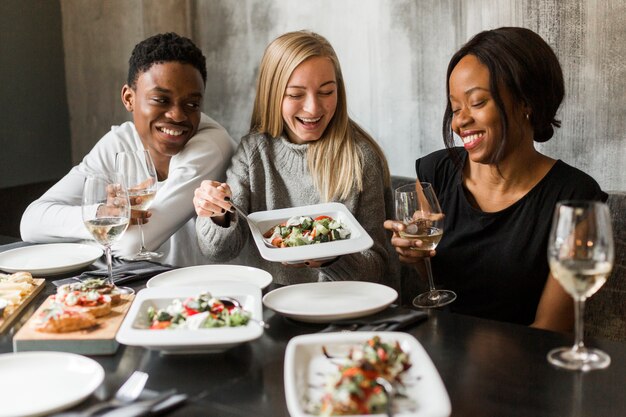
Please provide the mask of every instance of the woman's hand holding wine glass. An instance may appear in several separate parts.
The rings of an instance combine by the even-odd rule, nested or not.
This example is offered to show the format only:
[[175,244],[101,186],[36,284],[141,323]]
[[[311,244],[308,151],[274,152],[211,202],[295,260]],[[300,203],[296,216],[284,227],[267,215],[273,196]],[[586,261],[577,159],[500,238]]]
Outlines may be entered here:
[[404,228],[398,232],[401,238],[420,241],[421,245],[411,249],[421,251],[429,282],[429,291],[419,295],[414,299],[413,303],[416,307],[425,308],[431,308],[444,306],[456,300],[456,294],[452,291],[435,289],[430,261],[430,252],[436,248],[443,235],[443,214],[431,184],[418,182],[418,183],[405,185],[395,190],[396,219],[404,224]]
[[548,259],[552,275],[575,300],[575,342],[573,346],[555,349],[549,352],[547,360],[555,366],[573,370],[589,370],[607,368],[610,363],[610,357],[600,350],[585,347],[583,343],[583,330],[584,302],[604,284],[612,269],[614,258],[614,246],[609,209],[604,203],[589,201],[565,201],[556,205],[548,246]]
[[[83,222],[95,240],[105,248],[108,271],[107,283],[114,286],[112,278],[111,245],[121,238],[128,226],[130,217],[130,202],[123,175],[116,173],[111,173],[106,175],[93,175],[86,178],[83,189],[82,210]],[[133,293],[132,288],[118,287],[121,293]]]

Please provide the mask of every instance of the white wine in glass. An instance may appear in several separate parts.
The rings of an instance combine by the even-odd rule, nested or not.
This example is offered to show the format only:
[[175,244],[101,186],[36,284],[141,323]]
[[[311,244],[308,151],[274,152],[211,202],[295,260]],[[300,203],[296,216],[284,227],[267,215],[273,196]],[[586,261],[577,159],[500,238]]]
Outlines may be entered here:
[[610,357],[600,350],[585,347],[583,341],[584,301],[594,294],[606,281],[611,272],[614,260],[614,244],[609,209],[604,203],[589,201],[564,201],[556,205],[548,246],[548,257],[551,273],[569,295],[574,298],[575,312],[575,342],[573,346],[554,349],[547,354],[548,361],[555,366],[567,369],[584,371],[607,368],[610,363]]
[[132,289],[125,287],[116,287],[113,281],[112,276],[111,245],[121,238],[128,226],[130,217],[130,203],[123,175],[116,173],[99,175],[90,175],[85,180],[83,189],[82,208],[82,215],[84,224],[95,240],[105,248],[105,252],[108,271],[106,282],[116,288],[121,293],[135,293]]
[[[149,209],[156,195],[158,182],[156,170],[152,158],[147,150],[120,152],[116,154],[116,171],[122,173],[125,177],[132,210],[145,211]],[[161,257],[163,253],[146,250],[142,223],[141,219],[138,219],[138,224],[140,236],[140,247],[138,253],[128,256],[122,258],[126,260],[149,260]]]
[[[424,182],[419,182],[415,184],[408,184],[395,189],[395,199],[396,219],[405,225],[405,230],[400,233],[401,237],[409,239],[419,239],[423,245],[415,250],[430,251],[436,248],[443,235],[443,214],[431,184]],[[432,270],[429,256],[423,258],[428,277],[429,291],[419,295],[412,301],[415,306],[421,308],[434,308],[444,306],[456,300],[456,294],[449,290],[437,290],[434,285]]]

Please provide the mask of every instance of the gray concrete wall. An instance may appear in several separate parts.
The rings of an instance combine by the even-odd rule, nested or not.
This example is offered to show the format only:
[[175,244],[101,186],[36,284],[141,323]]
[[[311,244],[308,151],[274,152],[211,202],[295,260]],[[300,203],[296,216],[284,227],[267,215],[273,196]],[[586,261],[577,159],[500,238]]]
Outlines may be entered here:
[[0,5],[0,97],[2,101],[0,116],[0,189],[55,180],[64,175],[71,166],[70,155],[70,131],[66,92],[60,7],[58,2],[44,2],[36,0],[1,0]]
[[328,37],[338,53],[346,80],[350,114],[380,142],[387,154],[393,174],[414,175],[414,159],[442,147],[441,120],[445,104],[445,71],[449,58],[460,45],[481,30],[508,25],[523,26],[535,30],[553,46],[563,65],[566,81],[566,99],[560,111],[563,126],[551,141],[541,146],[542,151],[582,169],[594,176],[605,190],[626,189],[626,119],[622,114],[626,106],[626,0],[527,0],[521,1],[495,0],[218,0],[116,1],[61,0],[67,76],[72,135],[73,158],[76,162],[113,125],[128,118],[119,100],[119,92],[125,78],[126,63],[133,44],[154,33],[173,30],[190,36],[204,51],[208,59],[209,75],[204,110],[223,124],[237,140],[248,128],[258,62],[267,43],[276,36],[289,30],[310,29]]

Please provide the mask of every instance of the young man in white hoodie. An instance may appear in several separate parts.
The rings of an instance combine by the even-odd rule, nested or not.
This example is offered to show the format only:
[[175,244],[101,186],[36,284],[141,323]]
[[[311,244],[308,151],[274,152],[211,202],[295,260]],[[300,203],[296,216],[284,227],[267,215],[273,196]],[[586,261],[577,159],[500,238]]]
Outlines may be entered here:
[[[224,128],[201,112],[207,74],[204,56],[191,40],[173,33],[154,35],[136,45],[130,57],[127,83],[122,87],[121,98],[126,109],[132,113],[133,121],[114,126],[68,174],[25,210],[21,223],[21,236],[24,241],[42,243],[93,240],[82,221],[81,202],[83,183],[87,175],[114,171],[116,153],[147,149],[155,163],[159,184],[155,199],[149,211],[133,211],[133,222],[142,221],[146,249],[162,252],[161,262],[178,266],[186,266],[206,263],[199,249],[195,232],[195,212],[191,202],[195,188],[206,178],[223,178],[234,149],[234,143]],[[136,253],[140,245],[140,234],[137,225],[131,225],[121,239],[113,247],[113,255],[124,256]]]

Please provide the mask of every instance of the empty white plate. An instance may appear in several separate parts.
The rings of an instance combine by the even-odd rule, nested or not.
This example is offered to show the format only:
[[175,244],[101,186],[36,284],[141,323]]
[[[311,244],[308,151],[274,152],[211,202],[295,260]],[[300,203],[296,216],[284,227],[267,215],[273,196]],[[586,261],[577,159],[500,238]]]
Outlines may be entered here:
[[337,320],[365,316],[382,310],[395,301],[398,295],[394,289],[380,284],[356,281],[337,281],[335,282],[322,282],[299,284],[283,287],[270,292],[264,296],[263,301],[265,306],[287,317],[306,322],[321,323]]
[[95,391],[103,381],[105,373],[101,365],[89,358],[76,354],[57,352],[24,352],[4,354],[0,355],[0,391],[2,398],[0,409],[0,417],[41,416],[70,407],[82,401]]
[[54,243],[28,246],[17,248],[0,253],[0,270],[8,272],[29,271],[34,277],[39,277],[70,272],[81,269],[91,264],[103,254],[102,248],[90,245],[73,243]]
[[265,271],[257,268],[237,265],[201,265],[171,270],[157,275],[149,280],[146,285],[148,288],[161,287],[201,287],[209,283],[216,281],[243,282],[253,284],[262,289],[266,288],[272,281],[272,275]]

